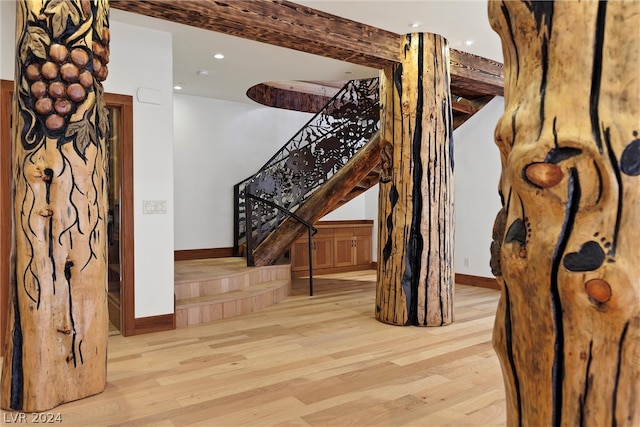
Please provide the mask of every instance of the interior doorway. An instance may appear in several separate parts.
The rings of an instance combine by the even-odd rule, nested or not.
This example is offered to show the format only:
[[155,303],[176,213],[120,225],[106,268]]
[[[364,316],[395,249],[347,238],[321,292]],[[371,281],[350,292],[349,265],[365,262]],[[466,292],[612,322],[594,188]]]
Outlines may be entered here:
[[[114,324],[123,336],[134,335],[134,266],[133,211],[133,101],[131,96],[111,94],[105,94],[104,98],[110,113],[110,133],[107,143],[109,151],[109,209],[113,216],[108,218],[109,235],[108,244],[108,263],[109,267],[108,296],[110,322]],[[11,107],[13,88],[13,81],[1,80],[0,85],[0,344],[0,356],[3,352],[6,329],[6,314],[8,310],[8,298],[10,282],[10,259],[12,235],[12,215],[13,203],[11,197],[12,190],[11,179]]]

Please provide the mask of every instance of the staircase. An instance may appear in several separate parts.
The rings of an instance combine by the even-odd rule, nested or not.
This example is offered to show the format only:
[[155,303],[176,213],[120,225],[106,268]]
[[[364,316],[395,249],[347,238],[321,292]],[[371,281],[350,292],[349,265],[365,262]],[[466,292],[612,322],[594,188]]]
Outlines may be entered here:
[[[237,255],[244,247],[248,265],[268,265],[274,263],[287,250],[288,246],[319,218],[299,210],[315,192],[328,185],[334,190],[331,194],[332,198],[319,201],[319,205],[333,209],[343,196],[334,201],[337,189],[330,182],[336,182],[336,176],[345,176],[345,166],[349,171],[347,189],[339,188],[345,197],[379,162],[379,150],[376,143],[370,144],[375,140],[379,126],[378,79],[349,81],[313,118],[254,175],[237,184],[234,188],[235,197],[234,246]],[[267,246],[261,244],[278,228],[278,235],[282,236],[282,225],[286,223],[293,223],[295,239],[278,243],[278,248],[285,246],[285,250],[273,255]],[[363,148],[368,146],[374,149],[364,150],[368,153],[366,161],[357,162],[351,161]]]
[[[247,265],[270,265],[279,260],[287,251],[292,243],[304,234],[314,223],[333,210],[361,194],[379,182],[380,172],[380,139],[378,135],[379,121],[378,79],[348,82],[303,129],[296,134],[280,151],[255,174],[235,186],[235,223],[234,238],[236,254],[245,253],[247,257]],[[452,102],[454,129],[458,127],[490,101],[494,97],[479,91],[475,93],[471,87],[463,87],[465,97],[454,94]]]
[[175,266],[176,327],[182,327],[224,319],[254,312],[277,303],[289,295],[290,287],[290,265],[286,264],[248,268],[243,258],[234,257],[200,260],[178,261]]

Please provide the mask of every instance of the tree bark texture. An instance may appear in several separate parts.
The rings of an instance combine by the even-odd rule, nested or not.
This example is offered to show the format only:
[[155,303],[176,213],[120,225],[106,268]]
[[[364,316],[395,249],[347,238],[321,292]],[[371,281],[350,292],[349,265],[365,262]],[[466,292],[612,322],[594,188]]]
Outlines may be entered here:
[[382,322],[399,325],[438,326],[450,324],[453,320],[454,282],[453,257],[454,218],[453,200],[453,147],[448,45],[444,38],[430,34],[408,34],[402,41],[403,61],[382,71],[380,83],[382,147],[379,204],[379,238],[378,275],[376,297],[376,318]]
[[527,425],[640,426],[640,228],[640,136],[640,2],[597,1],[567,2],[489,1],[490,22],[502,39],[505,62],[505,113],[498,122],[495,134],[503,165],[499,191],[504,204],[495,225],[492,266],[502,289],[494,330],[494,347],[500,359],[506,388],[508,425],[515,426]]
[[8,329],[3,365],[1,406],[5,409],[24,411],[45,411],[57,405],[101,392],[105,388],[108,327],[106,296],[107,271],[106,248],[106,142],[108,123],[101,82],[107,74],[109,32],[107,0],[69,0],[65,1],[19,0],[17,4],[16,49],[16,72],[13,107],[12,149],[14,226]]

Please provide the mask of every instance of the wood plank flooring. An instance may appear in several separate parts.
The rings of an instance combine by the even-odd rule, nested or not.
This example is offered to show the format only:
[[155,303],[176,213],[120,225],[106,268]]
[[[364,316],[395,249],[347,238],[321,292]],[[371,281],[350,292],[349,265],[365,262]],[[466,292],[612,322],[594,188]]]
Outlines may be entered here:
[[442,426],[498,426],[506,424],[504,392],[499,364],[491,346],[491,333],[499,291],[460,285],[456,289],[455,323],[441,328],[400,327],[382,324],[374,319],[375,293],[375,271],[366,271],[316,277],[314,283],[315,297],[308,297],[308,280],[299,278],[292,282],[292,295],[278,304],[253,314],[177,330],[124,338],[120,336],[109,337],[108,385],[102,394],[57,407],[49,412],[61,414],[64,426]]

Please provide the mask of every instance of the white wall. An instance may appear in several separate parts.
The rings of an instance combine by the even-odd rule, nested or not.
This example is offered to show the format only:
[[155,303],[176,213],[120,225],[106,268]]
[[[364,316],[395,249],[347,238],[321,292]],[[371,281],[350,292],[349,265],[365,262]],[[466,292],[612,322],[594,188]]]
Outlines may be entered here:
[[[504,109],[503,97],[497,97],[488,104],[460,127],[454,131],[455,191],[455,212],[456,219],[455,242],[455,271],[459,273],[485,277],[493,277],[489,266],[490,254],[489,250],[494,219],[501,207],[497,188],[501,170],[499,151],[494,143],[494,128]],[[465,268],[464,259],[469,258],[469,266]]]
[[374,221],[373,224],[372,249],[373,247],[372,260],[373,262],[377,262],[378,248],[378,208],[379,186],[375,185],[365,193],[365,219],[370,219]]
[[311,118],[312,114],[276,109],[258,105],[232,102],[207,98],[174,94],[174,138],[175,142],[174,161],[175,215],[175,250],[189,249],[233,247],[233,186],[254,173],[276,153]]
[[[147,29],[117,22],[112,19],[110,23],[111,31],[111,52],[108,79],[103,83],[107,92],[134,96],[133,114],[134,118],[134,235],[135,259],[135,318],[173,313],[174,306],[173,224],[174,220],[173,176],[172,59],[172,37],[170,33]],[[167,214],[142,214],[142,205],[145,200],[167,201]],[[140,102],[135,95],[139,88],[147,88],[159,94],[161,100],[159,105]]]
[[328,214],[321,219],[322,221],[329,220],[338,220],[361,219],[371,219],[366,217],[366,194],[370,191],[367,191],[346,203]]
[[15,2],[4,1],[0,0],[0,79],[13,80],[15,69],[15,19],[16,6]]
[[[134,201],[135,291],[135,314],[136,318],[173,313],[173,177],[172,78],[172,43],[170,34],[122,24],[111,20],[112,38],[111,42],[110,73],[104,85],[107,92],[134,96]],[[15,2],[0,1],[0,78],[10,80],[14,79],[15,49]],[[162,101],[160,105],[142,104],[135,99],[136,90],[140,87],[150,88],[161,92]],[[167,200],[168,210],[167,215],[142,215],[142,200]]]

